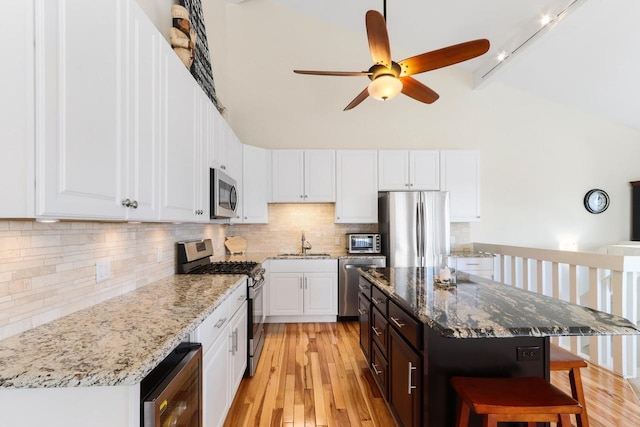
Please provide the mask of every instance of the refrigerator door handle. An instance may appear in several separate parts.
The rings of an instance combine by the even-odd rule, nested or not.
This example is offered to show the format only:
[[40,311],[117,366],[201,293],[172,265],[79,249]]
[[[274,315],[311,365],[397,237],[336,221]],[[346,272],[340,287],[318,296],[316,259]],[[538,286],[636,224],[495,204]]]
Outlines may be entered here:
[[416,251],[419,261],[421,261],[422,257],[422,248],[423,246],[421,238],[422,238],[421,227],[422,229],[421,206],[422,204],[420,199],[416,205],[416,242],[417,246]]
[[420,262],[420,267],[425,267],[426,263],[425,256],[426,258],[425,247],[426,243],[425,226],[425,210],[424,195],[420,193],[419,212],[419,224],[418,229],[420,236],[420,248],[419,252]]

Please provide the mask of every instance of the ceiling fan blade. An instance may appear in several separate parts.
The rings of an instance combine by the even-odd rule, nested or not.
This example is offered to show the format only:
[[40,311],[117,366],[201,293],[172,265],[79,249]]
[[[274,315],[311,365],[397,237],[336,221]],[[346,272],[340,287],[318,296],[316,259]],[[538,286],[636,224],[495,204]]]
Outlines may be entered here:
[[406,76],[400,78],[403,84],[402,93],[412,98],[424,103],[430,104],[436,101],[440,97],[437,93],[428,87],[412,77]]
[[368,87],[365,88],[365,89],[352,100],[350,104],[347,105],[343,111],[346,111],[351,109],[357,106],[369,96],[368,91]]
[[385,20],[382,14],[375,10],[369,10],[366,14],[366,26],[370,52],[374,63],[383,65],[389,68],[391,65],[391,59],[389,39]]
[[483,54],[489,50],[490,44],[488,40],[484,39],[480,39],[443,48],[411,57],[399,62],[402,70],[400,76],[407,76],[437,69],[465,61],[474,58]]
[[316,75],[339,76],[369,76],[374,73],[368,71],[354,72],[330,71],[324,71],[302,70],[294,70],[293,69],[294,73],[312,75]]

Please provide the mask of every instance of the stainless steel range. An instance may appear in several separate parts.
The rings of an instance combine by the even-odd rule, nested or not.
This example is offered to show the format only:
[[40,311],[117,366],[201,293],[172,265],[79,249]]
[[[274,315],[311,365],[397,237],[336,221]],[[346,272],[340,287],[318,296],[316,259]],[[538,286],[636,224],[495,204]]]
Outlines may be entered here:
[[248,345],[247,376],[253,376],[264,344],[264,324],[265,318],[263,288],[265,271],[260,263],[252,261],[224,261],[212,262],[213,248],[211,239],[177,242],[177,274],[242,274],[248,276],[248,287],[247,291],[248,303]]

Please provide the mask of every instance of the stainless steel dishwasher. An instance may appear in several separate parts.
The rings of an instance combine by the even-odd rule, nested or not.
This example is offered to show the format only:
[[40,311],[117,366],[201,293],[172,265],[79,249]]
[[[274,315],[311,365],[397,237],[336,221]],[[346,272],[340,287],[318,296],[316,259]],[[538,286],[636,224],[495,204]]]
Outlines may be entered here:
[[363,257],[355,257],[339,258],[339,265],[338,292],[338,320],[355,320],[358,316],[358,284],[360,276],[358,272],[358,268],[384,268],[386,264],[384,257],[361,256]]

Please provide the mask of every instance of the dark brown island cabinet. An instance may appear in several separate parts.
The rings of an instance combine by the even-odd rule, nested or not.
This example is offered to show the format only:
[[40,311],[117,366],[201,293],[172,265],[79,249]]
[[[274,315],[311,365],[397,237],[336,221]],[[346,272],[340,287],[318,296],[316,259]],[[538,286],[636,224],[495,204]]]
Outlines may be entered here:
[[[463,339],[442,337],[401,306],[401,302],[392,300],[374,284],[361,277],[359,287],[360,346],[368,362],[370,370],[396,421],[400,427],[416,427],[421,426],[446,427],[455,425],[456,394],[449,384],[449,377],[456,375],[483,376],[538,376],[548,378],[548,337],[519,337],[499,339],[481,339],[475,338]],[[519,361],[517,355],[517,348],[531,348],[540,355],[533,360]],[[472,419],[472,425],[481,425],[479,419]]]

